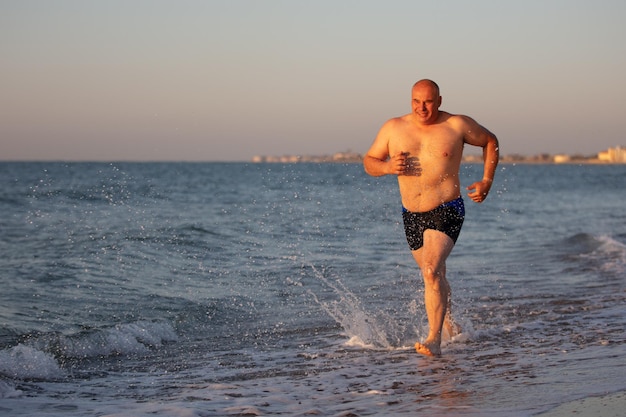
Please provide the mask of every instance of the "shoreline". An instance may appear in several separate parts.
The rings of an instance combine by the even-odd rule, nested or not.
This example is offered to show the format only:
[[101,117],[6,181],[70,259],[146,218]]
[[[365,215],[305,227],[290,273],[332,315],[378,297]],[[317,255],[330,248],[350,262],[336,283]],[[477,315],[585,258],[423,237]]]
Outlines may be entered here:
[[550,410],[533,415],[536,417],[570,417],[574,415],[579,416],[610,417],[622,417],[626,408],[626,391],[621,391],[601,396],[592,396],[577,400],[571,401],[560,405]]
[[[204,164],[208,163],[237,164],[280,164],[284,165],[307,164],[362,164],[362,159],[344,159],[340,160],[329,158],[328,159],[322,158],[317,159],[313,158],[302,158],[297,160],[289,159],[255,160],[63,160],[59,159],[41,160],[4,160],[0,159],[0,164],[22,164],[26,163],[41,164],[49,163],[64,164],[107,164],[124,163],[147,164],[169,163],[178,164]],[[537,160],[530,159],[524,160],[515,160],[507,158],[501,158],[498,165],[603,165],[607,166],[626,165],[626,162],[619,162],[603,161],[595,159],[591,160],[573,160],[561,162]],[[481,164],[484,162],[471,158],[461,160],[461,165],[474,165]]]

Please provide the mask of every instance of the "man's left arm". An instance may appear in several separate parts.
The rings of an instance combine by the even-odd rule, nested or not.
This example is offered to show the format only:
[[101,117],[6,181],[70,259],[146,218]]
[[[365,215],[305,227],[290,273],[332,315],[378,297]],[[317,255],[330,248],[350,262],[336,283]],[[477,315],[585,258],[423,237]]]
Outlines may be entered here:
[[499,161],[499,143],[497,137],[487,129],[482,126],[472,119],[466,116],[461,116],[462,120],[464,142],[474,146],[478,146],[483,148],[483,162],[484,164],[482,181],[478,181],[467,187],[469,191],[468,195],[474,202],[481,203],[487,196],[491,188],[495,175],[495,171]]

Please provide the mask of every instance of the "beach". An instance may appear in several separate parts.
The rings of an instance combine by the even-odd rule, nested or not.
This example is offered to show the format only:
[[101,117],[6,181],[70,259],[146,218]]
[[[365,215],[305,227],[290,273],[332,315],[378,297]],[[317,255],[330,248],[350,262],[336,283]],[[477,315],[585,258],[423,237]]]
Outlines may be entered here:
[[554,409],[544,413],[538,414],[539,417],[565,417],[580,416],[609,417],[620,417],[624,416],[624,410],[626,410],[626,392],[623,391],[598,397],[590,397],[580,400],[570,402],[559,406]]
[[[626,165],[500,165],[489,198],[480,205],[466,199],[466,220],[446,267],[452,291],[452,315],[463,331],[443,345],[440,359],[418,355],[412,346],[427,335],[422,279],[405,240],[396,178],[369,178],[360,164],[198,163],[79,163],[0,162],[0,211],[0,413],[4,415],[37,417],[108,416],[195,416],[264,415],[502,417],[611,415],[623,408],[626,385],[626,238],[623,194]],[[479,164],[462,164],[460,175],[462,189],[483,176]]]

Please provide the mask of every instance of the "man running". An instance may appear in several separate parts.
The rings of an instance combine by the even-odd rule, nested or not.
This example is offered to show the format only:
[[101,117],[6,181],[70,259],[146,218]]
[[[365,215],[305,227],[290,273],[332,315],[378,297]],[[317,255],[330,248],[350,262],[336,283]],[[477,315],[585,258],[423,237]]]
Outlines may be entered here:
[[450,316],[450,287],[446,278],[446,261],[459,235],[465,214],[464,205],[460,188],[459,173],[464,144],[482,147],[484,163],[483,178],[468,187],[468,197],[478,204],[484,201],[490,191],[499,159],[499,145],[497,137],[468,116],[452,114],[439,110],[442,100],[437,83],[430,80],[421,80],[414,84],[412,91],[412,112],[403,116],[392,118],[383,125],[363,161],[366,173],[373,176],[397,175],[402,202],[403,220],[408,244],[423,276],[425,288],[425,305],[429,326],[429,334],[425,341],[416,343],[415,347],[418,353],[430,356],[440,356],[441,335],[444,327],[452,337],[457,332]]

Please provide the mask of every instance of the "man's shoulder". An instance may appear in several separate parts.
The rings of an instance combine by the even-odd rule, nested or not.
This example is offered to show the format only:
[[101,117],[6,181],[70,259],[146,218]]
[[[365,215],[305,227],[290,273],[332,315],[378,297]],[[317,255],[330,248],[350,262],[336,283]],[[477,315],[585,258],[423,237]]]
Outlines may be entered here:
[[408,122],[411,115],[410,114],[407,114],[395,117],[394,117],[390,119],[385,123],[388,124],[393,124],[391,125],[398,124],[404,124]]
[[442,112],[443,114],[441,121],[442,122],[448,125],[454,129],[464,131],[470,126],[473,121],[471,117],[461,114],[453,114],[445,112]]
[[402,116],[394,117],[386,121],[382,127],[382,129],[396,130],[404,128],[408,123],[408,117],[411,115],[404,115]]
[[446,122],[454,124],[463,124],[467,123],[472,120],[472,118],[466,115],[460,114],[454,114],[446,112],[441,112],[443,115],[443,121]]

